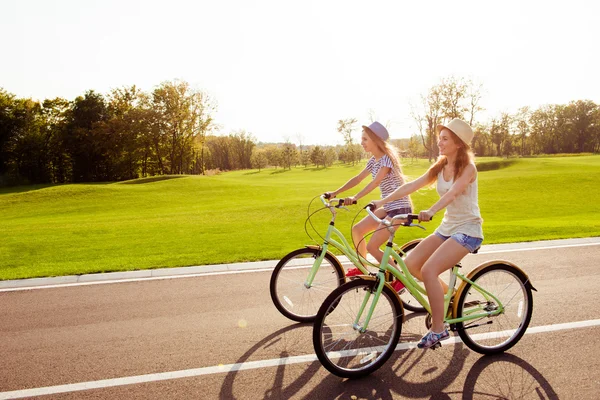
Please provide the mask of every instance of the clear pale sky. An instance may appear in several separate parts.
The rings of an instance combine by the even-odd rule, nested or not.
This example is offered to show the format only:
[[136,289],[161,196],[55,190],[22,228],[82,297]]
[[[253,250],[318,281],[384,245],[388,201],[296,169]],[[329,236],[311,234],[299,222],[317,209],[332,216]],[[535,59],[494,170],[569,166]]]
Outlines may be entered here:
[[343,142],[336,130],[337,120],[352,117],[368,124],[371,109],[378,120],[388,125],[392,138],[408,137],[415,132],[410,115],[410,103],[449,74],[482,83],[486,92],[482,104],[487,110],[481,120],[528,105],[533,107],[587,98],[600,104],[600,8],[597,1],[366,1],[288,1],[214,0],[210,1],[50,0],[0,0],[0,35],[3,39],[0,63],[0,87],[20,97],[39,99],[62,97],[70,100],[90,89],[106,94],[113,88],[135,85],[148,92],[165,80],[181,79],[213,96],[219,102],[215,121],[222,126],[221,134],[244,128],[260,141],[283,142],[286,138],[295,144],[302,135],[304,144],[334,144]]

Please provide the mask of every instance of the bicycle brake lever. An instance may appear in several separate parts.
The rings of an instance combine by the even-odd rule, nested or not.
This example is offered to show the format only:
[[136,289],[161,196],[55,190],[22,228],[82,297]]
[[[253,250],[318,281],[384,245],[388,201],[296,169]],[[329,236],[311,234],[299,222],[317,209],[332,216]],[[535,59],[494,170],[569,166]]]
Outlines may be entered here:
[[422,229],[425,230],[426,230],[426,228],[419,224],[410,223],[412,224],[408,225],[412,227],[417,227]]

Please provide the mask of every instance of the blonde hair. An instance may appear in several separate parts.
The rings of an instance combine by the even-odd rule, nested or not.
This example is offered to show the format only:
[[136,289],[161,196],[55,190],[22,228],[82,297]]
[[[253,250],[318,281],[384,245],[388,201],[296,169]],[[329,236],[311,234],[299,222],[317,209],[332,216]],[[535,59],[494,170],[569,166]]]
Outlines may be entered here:
[[[458,179],[461,175],[467,165],[474,160],[474,155],[470,146],[464,142],[452,131],[448,130],[451,134],[451,136],[455,144],[459,145],[459,146],[454,164],[454,179]],[[429,184],[436,180],[439,173],[448,163],[447,156],[440,155],[434,165],[431,166],[428,171]]]
[[383,140],[377,135],[373,132],[367,127],[365,127],[364,130],[372,141],[373,141],[379,150],[389,157],[392,162],[393,167],[392,170],[394,174],[401,178],[404,183],[405,181],[404,176],[402,170],[397,148],[391,144]]

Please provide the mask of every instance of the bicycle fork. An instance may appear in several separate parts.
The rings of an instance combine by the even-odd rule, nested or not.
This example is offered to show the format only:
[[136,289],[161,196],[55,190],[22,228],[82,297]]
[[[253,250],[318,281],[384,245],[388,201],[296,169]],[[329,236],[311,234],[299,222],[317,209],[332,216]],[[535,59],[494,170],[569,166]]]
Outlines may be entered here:
[[[385,275],[381,270],[377,275],[376,282],[373,289],[367,290],[365,296],[361,305],[357,316],[353,324],[353,329],[360,333],[364,333],[367,329],[375,308],[377,304],[382,291],[385,284]],[[360,324],[360,320],[369,302],[371,295],[374,295],[370,306],[365,319],[362,325]]]

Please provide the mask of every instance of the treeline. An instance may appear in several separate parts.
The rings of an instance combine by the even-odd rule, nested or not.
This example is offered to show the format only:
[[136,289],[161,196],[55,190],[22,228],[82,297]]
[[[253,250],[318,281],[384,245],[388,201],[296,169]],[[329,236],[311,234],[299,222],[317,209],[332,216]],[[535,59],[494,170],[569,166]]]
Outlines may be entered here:
[[362,148],[357,145],[354,149],[326,146],[297,146],[289,142],[282,144],[259,144],[253,136],[243,131],[233,132],[226,136],[215,135],[216,127],[212,118],[216,108],[212,99],[204,92],[193,89],[185,81],[164,82],[148,94],[133,86],[116,89],[105,95],[90,91],[72,101],[60,98],[41,101],[18,98],[0,88],[0,185],[22,184],[118,181],[156,175],[177,174],[203,174],[207,171],[223,171],[241,169],[273,167],[289,168],[300,165],[331,166],[335,161],[352,162],[363,157]]
[[529,107],[520,108],[515,114],[503,113],[497,118],[492,119],[489,123],[476,125],[474,131],[473,149],[480,156],[507,156],[516,155],[525,156],[541,154],[574,153],[600,153],[600,106],[589,100],[573,101],[566,105],[546,105],[532,111]]
[[526,156],[542,154],[600,152],[600,106],[589,100],[573,101],[565,105],[546,105],[534,110],[529,107],[523,107],[513,114],[505,112],[487,122],[481,122],[476,119],[484,109],[480,103],[482,86],[461,78],[449,77],[430,88],[426,95],[421,96],[420,103],[413,107],[412,115],[417,125],[418,133],[412,136],[407,147],[407,151],[411,157],[426,156],[431,160],[437,156],[437,151],[435,129],[436,125],[454,118],[460,118],[468,122],[474,128],[473,149],[478,156],[507,156],[515,155]]
[[185,82],[164,82],[149,94],[133,86],[114,90],[106,96],[90,91],[72,101],[58,98],[41,102],[30,99],[20,99],[0,89],[0,180],[4,183],[52,183],[109,181],[130,179],[148,175],[194,173],[202,170],[203,148],[213,125],[212,117],[214,106],[210,98],[202,91],[194,90]]
[[[352,141],[358,120],[351,118],[338,121],[338,131],[344,139],[345,146],[304,146],[299,136],[299,144],[261,144],[250,134],[244,131],[233,132],[226,136],[216,135],[217,127],[212,119],[217,106],[207,94],[182,81],[163,82],[151,92],[144,92],[134,86],[115,89],[105,96],[91,90],[71,101],[60,98],[40,101],[19,98],[0,88],[0,185],[15,184],[117,181],[157,175],[176,174],[203,174],[207,171],[222,171],[252,168],[306,166],[328,167],[338,160],[353,164],[365,157],[362,147]],[[426,157],[431,161],[437,157],[435,126],[456,117],[464,119],[474,127],[473,149],[478,156],[500,156],[590,152],[600,153],[600,107],[592,101],[575,101],[565,105],[547,105],[534,110],[524,106],[514,114],[504,113],[484,124],[476,119],[484,109],[481,104],[481,87],[463,79],[450,76],[428,90],[411,112],[419,131],[409,139],[395,140],[403,157]]]

